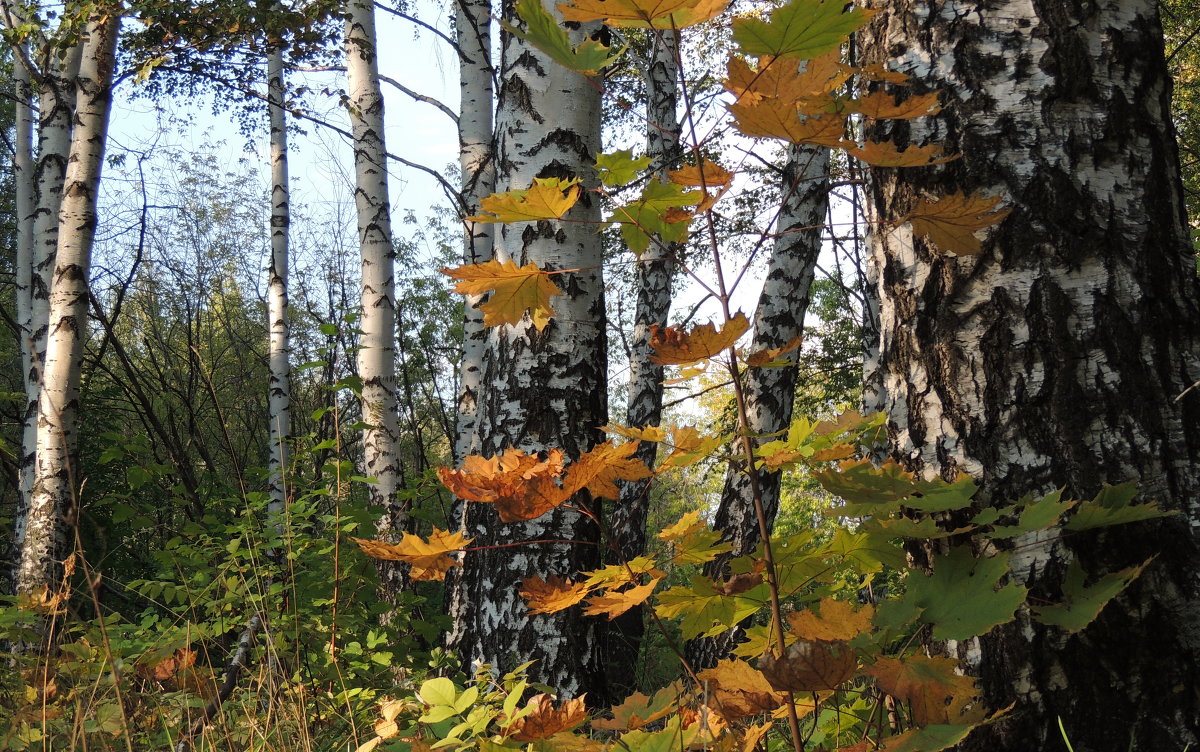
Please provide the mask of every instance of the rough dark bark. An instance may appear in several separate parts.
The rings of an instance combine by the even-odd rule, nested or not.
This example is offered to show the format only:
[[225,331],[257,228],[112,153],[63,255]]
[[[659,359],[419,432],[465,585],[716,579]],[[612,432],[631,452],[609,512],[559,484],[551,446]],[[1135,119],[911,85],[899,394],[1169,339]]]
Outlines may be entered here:
[[[782,348],[802,336],[828,204],[830,149],[818,146],[795,145],[788,148],[781,189],[781,203],[776,240],[756,312],[752,352]],[[748,469],[742,457],[731,461],[713,526],[734,549],[704,566],[707,577],[722,578],[730,559],[751,553],[761,540],[749,472],[756,473],[765,518],[772,527],[780,505],[781,473]],[[798,370],[797,364],[780,368],[747,368],[744,373],[744,387],[750,433],[765,437],[784,430],[791,424]],[[694,668],[710,667],[726,656],[735,643],[741,630],[734,630],[712,638],[695,640],[688,644],[687,658]],[[798,358],[798,350],[787,357]],[[759,444],[772,439],[757,439]]]
[[[501,225],[495,243],[496,259],[536,264],[546,270],[576,269],[553,278],[564,294],[551,299],[556,315],[540,333],[529,321],[489,329],[482,364],[475,445],[479,453],[489,457],[511,447],[533,452],[560,447],[571,458],[595,446],[607,417],[604,306],[600,245],[593,223],[599,220],[598,206],[586,192],[564,221]],[[598,506],[583,495],[531,522],[502,524],[490,504],[467,504],[466,533],[476,539],[466,557],[452,608],[456,626],[450,640],[465,662],[482,661],[503,672],[531,659],[530,677],[555,687],[564,696],[603,696],[602,624],[573,609],[550,615],[531,616],[518,592],[521,581],[530,576],[572,576],[601,563],[598,526],[569,506]],[[516,37],[504,33],[497,122],[497,190],[528,189],[534,177],[583,178],[587,187],[594,174],[591,166],[600,145],[598,87],[579,74],[565,70]],[[510,22],[519,23],[507,2],[505,13]],[[578,42],[591,28],[572,32]]]
[[1013,214],[990,234],[981,256],[954,258],[936,254],[906,226],[875,233],[872,252],[880,274],[880,360],[894,456],[928,475],[968,472],[981,482],[981,503],[998,503],[1064,486],[1073,497],[1090,497],[1105,483],[1136,481],[1142,494],[1181,514],[1095,534],[1018,539],[1013,560],[1016,577],[1031,588],[1031,599],[1055,597],[1065,565],[1074,558],[1096,574],[1157,557],[1153,565],[1086,630],[1071,637],[1033,623],[1025,616],[970,645],[949,645],[980,675],[989,706],[1016,705],[1006,721],[978,730],[961,749],[997,751],[1057,748],[1060,716],[1076,751],[1180,749],[1200,743],[1200,610],[1196,530],[1200,520],[1200,389],[1179,397],[1200,375],[1200,296],[1188,237],[1169,110],[1170,89],[1155,2],[944,4],[900,0],[886,4],[863,36],[868,62],[884,61],[942,93],[946,109],[938,117],[892,126],[887,134],[901,144],[938,140],[964,158],[940,167],[904,171],[873,169],[873,199],[879,220],[897,220],[919,199],[962,190],[1002,196]]

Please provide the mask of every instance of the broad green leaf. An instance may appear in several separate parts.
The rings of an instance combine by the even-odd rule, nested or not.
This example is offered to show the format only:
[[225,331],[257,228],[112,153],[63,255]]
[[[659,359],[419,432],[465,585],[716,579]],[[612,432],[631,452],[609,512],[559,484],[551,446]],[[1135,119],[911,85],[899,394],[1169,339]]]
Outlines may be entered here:
[[453,706],[454,702],[458,695],[457,689],[454,684],[449,678],[437,677],[423,683],[418,692],[419,699],[426,704],[434,706],[438,705]]
[[1064,524],[1067,530],[1078,531],[1174,515],[1175,511],[1163,511],[1156,502],[1146,502],[1132,506],[1131,502],[1136,495],[1135,483],[1126,483],[1117,485],[1105,486],[1093,500],[1081,503],[1077,508],[1075,514]]
[[591,39],[587,39],[577,46],[572,46],[567,33],[546,9],[540,0],[517,0],[516,11],[526,25],[526,29],[522,30],[506,23],[502,24],[509,32],[538,48],[563,67],[588,75],[596,75],[603,69],[615,63],[624,50],[612,52],[611,48]]
[[682,207],[697,205],[703,198],[703,192],[695,190],[685,190],[683,186],[654,180],[646,184],[640,199],[615,209],[610,221],[619,222],[623,239],[630,249],[639,254],[647,250],[654,235],[659,236],[662,242],[686,242],[692,213],[685,211]]
[[677,715],[668,720],[661,731],[647,732],[636,730],[621,735],[620,742],[624,749],[633,750],[637,752],[678,752],[683,747],[682,738],[681,718]]
[[740,621],[754,613],[762,606],[764,599],[746,597],[764,589],[765,585],[738,596],[725,596],[716,590],[712,581],[700,575],[694,575],[691,580],[691,586],[670,588],[659,595],[655,611],[662,618],[681,618],[680,628],[684,638],[689,639],[699,636],[711,636],[731,629]]
[[982,535],[989,538],[1008,538],[1035,531],[1048,529],[1057,523],[1064,514],[1079,503],[1071,500],[1062,501],[1063,490],[1059,489],[1034,502],[1031,496],[1022,500],[1020,504],[1023,508],[1015,525],[1007,526],[997,526]]
[[704,527],[693,531],[674,543],[676,553],[671,562],[678,564],[702,564],[716,558],[719,554],[733,550],[729,542],[721,542],[721,533]]
[[1018,607],[1025,600],[1027,589],[1013,583],[997,589],[997,585],[1009,572],[1009,555],[1005,553],[977,560],[967,546],[958,546],[947,555],[934,558],[932,576],[910,575],[907,580],[908,589],[902,599],[910,601],[922,609],[920,620],[933,626],[933,639],[938,640],[963,640],[986,633],[993,627],[1012,620]]
[[952,529],[947,529],[939,525],[938,521],[931,517],[924,517],[918,520],[905,517],[881,520],[875,519],[870,519],[864,522],[862,529],[869,532],[876,531],[894,537],[898,537],[930,540],[943,538],[970,532],[977,528],[973,525],[969,525]]
[[603,185],[610,187],[624,186],[634,181],[639,175],[652,161],[651,157],[647,155],[635,158],[631,149],[616,151],[610,154],[598,154],[596,160],[596,169]]
[[733,38],[742,53],[748,56],[769,56],[813,59],[839,47],[876,12],[856,7],[844,13],[845,3],[835,0],[793,0],[785,5],[773,11],[769,20],[765,21],[755,18],[738,18],[733,21]]
[[1069,632],[1075,632],[1081,630],[1094,620],[1107,603],[1138,577],[1154,558],[1142,564],[1105,575],[1090,585],[1085,584],[1086,573],[1077,559],[1073,560],[1067,570],[1063,584],[1063,602],[1056,605],[1032,607],[1037,619],[1043,623],[1059,627]]

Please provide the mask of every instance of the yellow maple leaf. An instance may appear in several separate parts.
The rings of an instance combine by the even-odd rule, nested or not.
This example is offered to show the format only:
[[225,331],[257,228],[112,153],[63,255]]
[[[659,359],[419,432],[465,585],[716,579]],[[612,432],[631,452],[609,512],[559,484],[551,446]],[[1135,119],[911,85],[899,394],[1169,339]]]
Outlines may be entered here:
[[435,528],[427,540],[412,534],[404,533],[399,543],[391,544],[382,541],[351,538],[367,555],[381,559],[407,562],[412,565],[411,576],[414,581],[442,581],[451,567],[461,564],[448,554],[463,549],[474,539],[465,538],[461,533],[453,533]]
[[699,325],[686,333],[673,327],[652,327],[650,345],[654,352],[651,358],[652,362],[661,365],[685,365],[714,356],[731,346],[749,329],[750,323],[744,314],[739,312],[719,330],[711,323]]
[[900,221],[910,221],[914,233],[925,237],[935,245],[940,252],[961,255],[972,255],[980,253],[982,248],[974,233],[1003,221],[1012,210],[1007,208],[997,208],[1002,196],[995,196],[990,198],[956,192],[934,200],[922,199],[914,209]]
[[903,73],[887,69],[883,64],[872,64],[854,69],[854,72],[868,80],[884,83],[897,83],[904,84],[909,82],[909,76]]
[[673,429],[670,443],[673,451],[660,463],[659,470],[687,467],[709,456],[726,441],[726,437],[720,435],[712,436],[701,434],[694,426],[680,426]]
[[847,110],[875,119],[910,119],[935,114],[941,110],[938,92],[914,96],[898,103],[890,93],[878,90],[858,99],[846,102]]
[[513,261],[490,260],[485,263],[466,265],[440,271],[456,280],[454,291],[464,294],[479,295],[491,292],[489,299],[479,306],[484,315],[484,325],[518,324],[528,310],[535,327],[540,330],[545,328],[553,314],[549,299],[563,293],[550,278],[549,274],[531,263],[520,267]]
[[583,696],[570,700],[564,701],[561,708],[556,709],[550,695],[544,693],[532,696],[526,706],[531,712],[519,718],[505,729],[514,741],[534,741],[547,738],[559,732],[571,729],[583,722],[586,718],[585,700]]
[[765,57],[760,57],[756,70],[743,58],[731,55],[727,68],[728,76],[722,85],[743,103],[752,104],[763,98],[773,98],[789,102],[804,102],[804,109],[810,111],[828,107],[834,99],[829,95],[849,78],[851,70],[840,63],[840,48],[803,63],[803,69],[793,60]]
[[632,456],[636,452],[638,445],[632,442],[616,445],[611,442],[605,442],[584,453],[568,468],[563,490],[570,496],[586,487],[593,496],[618,499],[621,494],[614,480],[633,481],[649,477],[652,473],[642,460]]
[[544,580],[538,575],[523,580],[519,593],[525,600],[531,614],[547,614],[564,610],[581,601],[591,589],[582,583],[574,583],[569,579],[553,575]]
[[721,661],[713,668],[700,672],[697,677],[707,688],[716,701],[716,707],[727,721],[771,711],[783,705],[786,700],[786,695],[773,689],[763,674],[744,661],[738,660]]
[[555,219],[561,218],[577,201],[581,193],[580,180],[576,178],[565,180],[557,178],[535,178],[530,188],[493,194],[480,200],[482,210],[489,213],[466,217],[468,221],[483,223],[507,223]]
[[761,367],[769,365],[782,365],[786,363],[780,361],[781,356],[798,348],[802,345],[803,341],[802,337],[795,337],[779,348],[764,348],[748,355],[743,359],[747,365],[753,367]]
[[502,522],[526,521],[540,516],[565,502],[572,495],[557,484],[564,471],[564,456],[561,450],[551,449],[545,460],[517,449],[510,449],[501,455],[490,458],[471,456],[465,458],[460,469],[438,468],[439,480],[455,495],[469,501],[492,503],[496,509]]
[[792,613],[788,617],[789,626],[793,634],[801,640],[848,641],[864,633],[871,631],[874,607],[869,604],[856,611],[850,603],[829,598],[822,598],[819,603],[819,611],[811,609]]
[[696,531],[706,528],[706,524],[700,520],[700,510],[696,510],[684,514],[676,523],[665,528],[658,533],[659,539],[665,541],[679,540]]
[[668,177],[670,182],[689,187],[715,188],[730,185],[735,173],[725,169],[718,164],[702,157],[697,165],[685,165],[679,169],[668,171]]
[[598,20],[611,27],[637,27],[641,28],[678,29],[693,25],[712,19],[725,10],[731,0],[572,0],[557,5],[565,21],[586,22]]
[[840,145],[845,134],[846,122],[844,117],[831,115],[813,115],[802,118],[795,102],[773,98],[764,98],[752,103],[741,102],[727,106],[736,121],[736,126],[745,136],[775,138],[799,144],[806,143],[835,147]]
[[588,616],[608,615],[609,620],[614,619],[627,611],[631,608],[644,602],[650,596],[661,579],[654,578],[644,585],[634,586],[618,592],[610,590],[605,595],[598,595],[588,599],[584,612]]
[[911,146],[903,150],[898,149],[893,143],[869,141],[860,146],[852,141],[844,141],[839,145],[853,156],[871,165],[883,167],[917,167],[941,164],[957,159],[959,155],[944,156],[940,145],[934,144],[923,146]]
[[622,703],[611,708],[613,719],[594,719],[590,725],[591,729],[620,731],[635,730],[666,716],[678,708],[691,694],[680,680],[658,691],[651,697],[639,692],[630,695]]
[[663,442],[667,440],[667,433],[661,426],[649,426],[642,428],[620,426],[613,424],[609,424],[599,429],[607,433],[613,433],[631,439],[650,442]]

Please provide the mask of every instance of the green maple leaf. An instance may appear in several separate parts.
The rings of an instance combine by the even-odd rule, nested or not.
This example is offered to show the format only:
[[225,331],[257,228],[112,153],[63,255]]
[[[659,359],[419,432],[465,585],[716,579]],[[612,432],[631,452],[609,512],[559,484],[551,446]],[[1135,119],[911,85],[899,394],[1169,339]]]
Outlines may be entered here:
[[745,595],[727,596],[718,592],[711,581],[701,575],[694,575],[690,587],[673,587],[659,594],[655,612],[662,618],[680,618],[681,633],[685,639],[719,634],[730,629],[743,619],[756,612],[763,604],[764,600],[745,597],[765,588],[765,584],[754,588]]
[[610,154],[598,154],[596,160],[596,168],[603,186],[616,187],[627,185],[635,180],[641,171],[647,167],[652,161],[648,155],[635,158],[631,149],[616,151]]
[[631,731],[621,735],[620,740],[625,749],[634,750],[638,752],[676,752],[684,746],[681,742],[683,736],[681,718],[677,715],[669,719],[662,730],[654,732],[649,732],[638,730]]
[[611,48],[591,39],[586,40],[577,46],[572,46],[567,33],[539,0],[518,0],[515,10],[527,27],[523,30],[502,21],[503,27],[511,33],[538,48],[556,62],[566,68],[588,75],[596,75],[603,69],[613,64],[623,54],[624,48],[614,53]]
[[1066,573],[1063,584],[1063,603],[1055,605],[1033,608],[1038,620],[1044,623],[1059,627],[1069,632],[1075,632],[1081,630],[1094,620],[1107,603],[1138,577],[1154,558],[1142,564],[1105,575],[1090,585],[1085,585],[1085,572],[1077,559],[1073,560]]
[[741,18],[733,20],[733,38],[743,54],[751,57],[764,55],[812,59],[837,48],[847,40],[849,34],[861,27],[875,13],[858,7],[843,13],[844,3],[836,0],[792,0],[772,13],[769,21],[752,18]]
[[1061,499],[1063,491],[1060,489],[1034,502],[1031,495],[1020,502],[1022,509],[1017,524],[1009,526],[997,526],[983,535],[990,538],[1008,538],[1021,534],[1050,528],[1058,522],[1062,515],[1075,506],[1078,502],[1070,500],[1065,501]]
[[1173,515],[1175,512],[1162,510],[1155,501],[1134,505],[1130,504],[1137,493],[1135,483],[1125,483],[1117,485],[1106,485],[1093,500],[1080,504],[1076,512],[1065,525],[1068,530],[1077,531]]
[[962,741],[978,724],[967,725],[932,725],[917,729],[912,729],[888,740],[886,747],[887,752],[940,752]]
[[967,546],[953,548],[948,555],[934,558],[933,576],[912,575],[907,580],[908,590],[901,599],[921,608],[920,621],[933,625],[933,639],[938,640],[963,640],[986,633],[995,626],[1013,620],[1016,609],[1026,600],[1027,588],[1011,583],[997,589],[998,582],[1009,573],[1009,557],[1007,553],[977,560]]
[[686,241],[690,224],[690,216],[680,221],[672,221],[671,210],[681,211],[682,207],[696,205],[703,197],[701,191],[684,189],[681,185],[652,180],[646,185],[641,196],[637,201],[616,208],[611,219],[621,224],[622,238],[630,249],[639,254],[648,250],[653,236],[657,235],[665,243],[681,243]]

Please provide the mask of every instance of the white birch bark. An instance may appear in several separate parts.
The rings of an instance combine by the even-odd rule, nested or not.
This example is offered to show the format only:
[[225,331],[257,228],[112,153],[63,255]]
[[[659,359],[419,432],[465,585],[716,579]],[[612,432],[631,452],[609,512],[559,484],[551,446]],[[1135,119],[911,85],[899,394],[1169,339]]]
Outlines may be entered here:
[[[495,163],[493,151],[493,75],[491,44],[491,0],[456,0],[456,34],[460,55],[459,162],[461,173],[461,209],[466,217],[478,212],[481,199],[493,193],[495,181]],[[462,362],[459,369],[457,435],[454,458],[457,463],[471,453],[478,411],[477,405],[486,337],[479,305],[483,300],[483,295],[470,295],[465,298]],[[492,260],[494,224],[470,222],[464,219],[464,264],[477,264]]]
[[[370,0],[350,0],[346,5],[345,40],[348,94],[347,104],[352,126],[356,181],[355,196],[361,259],[362,290],[358,368],[362,384],[362,419],[369,426],[363,430],[363,474],[374,479],[370,486],[370,503],[384,512],[377,522],[377,531],[382,540],[398,539],[405,523],[406,513],[397,500],[401,474],[395,363],[395,290],[394,277],[395,251],[392,239],[384,126],[384,101],[380,90],[374,8]],[[403,571],[394,562],[379,562],[381,585],[385,598],[393,598],[404,586]]]
[[75,516],[77,483],[74,464],[78,423],[78,394],[89,301],[88,276],[97,220],[96,205],[111,108],[115,46],[121,18],[114,8],[99,8],[88,23],[77,80],[74,129],[58,217],[58,244],[49,298],[49,324],[38,410],[35,478],[17,569],[17,593],[32,593],[44,587],[51,592],[59,587],[69,525]]
[[286,474],[291,435],[290,402],[291,391],[290,360],[291,351],[288,312],[288,290],[290,201],[283,52],[278,47],[268,54],[268,75],[270,150],[272,183],[271,194],[271,258],[268,270],[269,383],[268,406],[270,444],[268,515],[273,518],[283,512],[287,499]]
[[[604,299],[600,247],[594,224],[599,218],[598,206],[586,192],[564,220],[502,225],[496,238],[495,257],[552,270],[575,269],[554,278],[564,295],[553,298],[555,317],[541,333],[528,322],[488,330],[479,402],[478,447],[488,457],[510,447],[539,452],[555,446],[572,458],[596,444],[606,414]],[[456,628],[450,639],[465,663],[482,661],[503,672],[531,659],[530,677],[555,687],[565,696],[602,693],[603,670],[600,662],[598,624],[571,610],[547,616],[531,616],[518,592],[520,581],[534,574],[571,576],[599,563],[598,529],[578,512],[562,507],[527,523],[501,524],[489,504],[468,504],[466,528],[475,548],[534,541],[525,545],[472,551],[465,556],[460,588],[452,608]],[[584,178],[585,186],[594,184],[592,165],[600,145],[598,88],[579,74],[566,70],[514,36],[504,33],[501,84],[497,116],[497,190],[528,188],[535,177]],[[594,27],[572,30],[576,43]],[[506,4],[509,22],[520,23]],[[585,496],[574,502],[591,504]]]
[[991,708],[1017,703],[1008,720],[976,731],[960,748],[983,751],[1047,749],[1060,744],[1056,719],[1061,718],[1076,749],[1180,749],[1200,743],[1200,697],[1194,687],[1200,664],[1200,548],[1200,391],[1183,392],[1200,377],[1200,294],[1185,219],[1157,4],[1153,0],[1089,3],[1070,10],[1027,2],[931,4],[898,0],[887,2],[864,36],[868,62],[884,62],[944,94],[942,114],[885,132],[902,144],[938,140],[963,158],[939,168],[873,171],[872,192],[879,221],[894,222],[922,198],[962,191],[1001,196],[1013,215],[988,234],[982,254],[956,258],[938,254],[907,225],[873,235],[880,304],[880,362],[894,456],[914,469],[931,474],[969,473],[981,482],[980,503],[1002,503],[1064,487],[1069,498],[1091,498],[1103,483],[1135,481],[1142,495],[1180,513],[1175,517],[1129,525],[1104,535],[1040,535],[1014,540],[1013,569],[1035,599],[1056,600],[1066,565],[1076,558],[1095,576],[1157,557],[1139,580],[1106,607],[1095,624],[1073,637],[1035,623],[1025,614],[970,645],[950,646],[974,665]]

